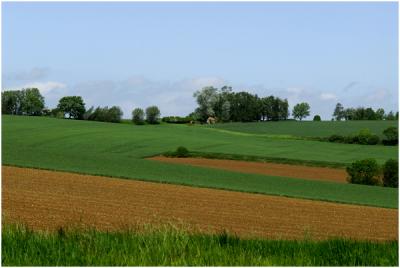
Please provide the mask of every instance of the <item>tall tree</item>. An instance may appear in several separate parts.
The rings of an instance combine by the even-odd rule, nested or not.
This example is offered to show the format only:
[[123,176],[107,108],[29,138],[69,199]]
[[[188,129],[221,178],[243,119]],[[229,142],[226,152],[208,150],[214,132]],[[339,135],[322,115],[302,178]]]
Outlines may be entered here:
[[215,112],[214,109],[215,105],[218,100],[218,89],[211,86],[209,87],[205,87],[201,90],[200,91],[196,91],[193,96],[195,97],[197,102],[199,106],[196,110],[197,116],[201,121],[206,121],[209,116],[215,116]]
[[345,118],[345,115],[344,108],[341,103],[337,103],[334,111],[333,115],[337,121],[339,121]]
[[299,119],[300,121],[304,118],[310,115],[310,107],[308,103],[303,102],[303,103],[296,104],[293,109],[292,114],[295,119]]
[[385,112],[383,108],[378,108],[380,109],[377,109],[375,113],[377,121],[378,120],[383,120],[384,118]]
[[146,109],[146,121],[151,124],[158,124],[160,119],[160,111],[158,107],[156,106],[151,106],[147,108]]

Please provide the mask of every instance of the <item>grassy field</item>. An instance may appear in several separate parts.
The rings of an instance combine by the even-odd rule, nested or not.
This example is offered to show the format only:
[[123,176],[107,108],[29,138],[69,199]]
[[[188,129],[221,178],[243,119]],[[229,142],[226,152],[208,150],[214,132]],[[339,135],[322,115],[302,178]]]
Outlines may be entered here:
[[261,266],[355,266],[398,266],[398,241],[376,243],[341,239],[321,241],[300,240],[296,241],[247,239],[240,239],[225,233],[211,235],[199,234],[191,234],[171,228],[165,228],[144,232],[131,231],[115,232],[101,232],[93,230],[79,231],[64,231],[60,229],[56,233],[35,232],[23,227],[5,224],[2,229],[2,266],[84,266],[88,265],[99,266],[154,266],[158,265],[167,266]]
[[177,146],[183,145],[194,151],[203,152],[250,155],[272,157],[282,157],[300,160],[317,160],[332,161],[346,164],[358,159],[369,157],[375,158],[381,163],[390,158],[397,158],[397,147],[353,145],[325,143],[320,142],[234,135],[229,133],[222,133],[205,128],[182,125],[171,125],[141,126],[33,117],[3,116],[2,142],[3,154],[3,164],[58,170],[145,180],[260,193],[376,206],[397,208],[398,189],[358,185],[341,184],[248,174],[174,164],[161,163],[143,159],[144,157],[159,154],[166,151],[175,150]]
[[368,129],[373,133],[383,138],[383,130],[391,126],[398,126],[398,121],[381,121],[322,121],[318,122],[308,121],[301,122],[297,121],[260,122],[248,123],[228,123],[212,125],[206,127],[229,131],[256,134],[279,135],[288,135],[302,137],[326,137],[333,134],[348,135],[357,133],[362,129]]

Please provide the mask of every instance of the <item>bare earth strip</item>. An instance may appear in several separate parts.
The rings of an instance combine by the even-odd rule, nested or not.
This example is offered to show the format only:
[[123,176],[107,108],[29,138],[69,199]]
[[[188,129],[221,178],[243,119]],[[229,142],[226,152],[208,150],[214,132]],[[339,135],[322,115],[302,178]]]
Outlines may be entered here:
[[164,223],[183,224],[198,231],[209,232],[219,232],[225,229],[242,237],[256,237],[291,239],[302,239],[306,235],[314,239],[324,239],[338,236],[358,239],[387,240],[398,239],[398,210],[315,201],[210,189],[137,181],[50,171],[3,166],[2,175],[2,198],[3,220],[11,222],[22,222],[33,228],[54,230],[61,226],[89,226],[104,230],[114,230],[145,223],[156,224]]
[[321,167],[313,167],[298,165],[254,162],[233,160],[214,159],[196,158],[173,158],[161,156],[151,157],[150,159],[163,162],[171,163],[186,164],[196,166],[221,169],[225,170],[266,175],[276,176],[280,176],[305,179],[335,181],[333,182],[347,183],[346,179],[347,175],[346,171],[342,169],[338,169]]

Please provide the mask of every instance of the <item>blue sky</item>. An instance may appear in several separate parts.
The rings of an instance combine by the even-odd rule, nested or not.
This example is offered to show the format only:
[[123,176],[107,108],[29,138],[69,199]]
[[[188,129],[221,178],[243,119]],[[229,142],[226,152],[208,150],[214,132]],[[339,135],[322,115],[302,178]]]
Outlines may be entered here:
[[120,105],[124,112],[124,117],[128,118],[132,109],[155,104],[159,106],[163,115],[186,115],[196,107],[193,91],[209,85],[219,86],[231,85],[235,91],[246,90],[263,96],[272,95],[288,98],[291,109],[297,102],[307,101],[311,104],[311,115],[319,114],[325,119],[330,119],[336,102],[341,102],[345,107],[370,106],[375,108],[382,107],[386,110],[398,110],[398,55],[397,2],[372,3],[329,2],[289,3],[260,2],[254,3],[145,3],[134,2],[106,3],[48,3],[30,3],[2,2],[2,89],[15,89],[32,86],[38,87],[45,97],[47,106],[54,107],[60,97],[67,95],[82,95],[88,106]]

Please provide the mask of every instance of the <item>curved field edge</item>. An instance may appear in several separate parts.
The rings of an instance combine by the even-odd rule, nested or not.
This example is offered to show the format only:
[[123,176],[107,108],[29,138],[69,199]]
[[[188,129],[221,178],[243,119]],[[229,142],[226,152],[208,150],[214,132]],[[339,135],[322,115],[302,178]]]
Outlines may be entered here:
[[294,241],[254,239],[242,239],[224,232],[212,235],[202,234],[192,234],[173,228],[167,228],[143,232],[132,230],[121,232],[104,232],[93,230],[60,230],[54,233],[33,231],[23,226],[18,225],[2,224],[2,265],[7,266],[111,266],[142,266],[146,265],[179,266],[288,266],[398,266],[398,241],[377,242],[361,241],[356,241],[345,239],[334,239],[323,241],[298,240]]
[[[111,173],[106,170],[103,172],[98,172],[98,166],[93,171],[84,171],[75,167],[65,168],[61,166],[57,168],[40,167],[27,165],[13,165],[3,164],[4,166],[28,168],[55,171],[69,172],[78,174],[99,176],[160,183],[180,185],[195,187],[216,189],[268,195],[329,202],[387,208],[394,209],[398,209],[398,189],[392,188],[351,184],[342,184],[333,182],[315,181],[273,176],[266,176],[254,174],[245,174],[237,172],[231,172],[200,167],[191,167],[214,177],[206,180],[198,177],[165,178],[161,175],[158,177],[140,177],[120,175],[116,172]],[[179,169],[187,165],[158,163]]]

